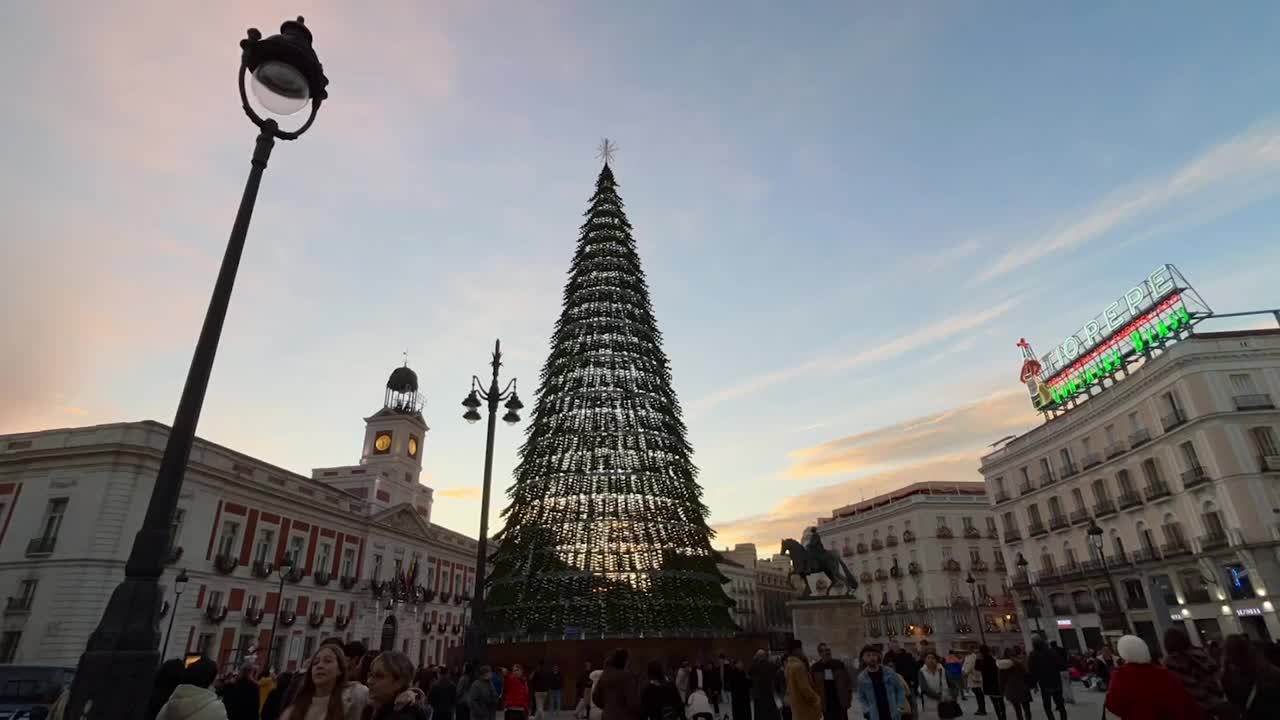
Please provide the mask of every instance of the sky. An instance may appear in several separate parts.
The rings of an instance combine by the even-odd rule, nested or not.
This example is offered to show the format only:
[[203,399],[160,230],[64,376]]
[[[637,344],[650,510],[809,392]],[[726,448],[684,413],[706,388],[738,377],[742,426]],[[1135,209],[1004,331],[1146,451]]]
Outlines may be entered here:
[[[406,353],[426,396],[425,481],[436,489],[435,522],[476,533],[485,432],[462,421],[460,402],[499,337],[528,404],[544,359],[579,227],[599,166],[595,147],[607,136],[620,147],[613,164],[643,260],[719,546],[754,540],[764,555],[832,509],[918,480],[978,481],[978,459],[988,444],[1037,424],[1018,377],[1020,336],[1045,352],[1162,263],[1175,263],[1217,312],[1279,307],[1280,51],[1273,40],[1280,13],[1276,3],[1075,3],[1060,8],[1025,2],[737,3],[257,2],[232,1],[199,7],[175,3],[4,3],[0,8],[1,82],[7,90],[0,187],[6,227],[0,248],[0,433],[147,419],[170,422],[239,199],[255,134],[237,102],[238,42],[250,25],[272,34],[283,19],[304,14],[331,84],[315,125],[299,141],[278,143],[264,179],[201,420],[200,436],[298,472],[358,461],[364,418],[380,407],[386,377]],[[506,488],[523,430],[499,427],[494,483]],[[1216,321],[1214,330],[1266,321]]]

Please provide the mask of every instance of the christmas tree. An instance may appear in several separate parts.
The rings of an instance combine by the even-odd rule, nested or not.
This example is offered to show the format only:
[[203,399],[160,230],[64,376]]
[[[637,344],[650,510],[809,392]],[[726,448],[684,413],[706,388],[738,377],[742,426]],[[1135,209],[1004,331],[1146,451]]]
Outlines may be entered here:
[[611,168],[606,141],[604,163],[582,227],[525,442],[521,449],[503,530],[497,534],[485,622],[489,635],[511,638],[570,635],[627,637],[648,636],[684,637],[731,633],[735,628],[710,540],[711,534],[686,433],[637,250]]

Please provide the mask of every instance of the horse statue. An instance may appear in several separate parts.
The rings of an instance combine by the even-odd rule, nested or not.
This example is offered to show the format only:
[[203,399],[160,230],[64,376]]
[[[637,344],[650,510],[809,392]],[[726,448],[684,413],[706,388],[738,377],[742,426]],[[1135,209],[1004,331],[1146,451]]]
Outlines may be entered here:
[[809,548],[794,539],[784,539],[781,544],[781,553],[789,557],[791,564],[791,571],[788,576],[799,575],[806,588],[800,597],[810,597],[811,589],[807,579],[810,574],[824,573],[828,579],[829,584],[825,594],[830,596],[832,587],[838,583],[845,586],[847,595],[853,595],[859,586],[853,575],[840,557],[823,547],[815,532],[813,532]]

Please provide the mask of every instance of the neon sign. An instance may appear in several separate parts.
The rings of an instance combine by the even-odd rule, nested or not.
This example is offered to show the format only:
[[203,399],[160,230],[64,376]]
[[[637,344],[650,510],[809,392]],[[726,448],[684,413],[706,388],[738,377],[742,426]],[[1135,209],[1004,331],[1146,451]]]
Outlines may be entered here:
[[1146,355],[1172,341],[1211,312],[1173,265],[1158,266],[1143,282],[1131,288],[1118,300],[1109,304],[1093,319],[1038,360],[1024,337],[1018,344],[1024,359],[1019,379],[1027,386],[1033,405],[1042,412],[1052,412],[1126,367],[1127,363],[1139,355]]

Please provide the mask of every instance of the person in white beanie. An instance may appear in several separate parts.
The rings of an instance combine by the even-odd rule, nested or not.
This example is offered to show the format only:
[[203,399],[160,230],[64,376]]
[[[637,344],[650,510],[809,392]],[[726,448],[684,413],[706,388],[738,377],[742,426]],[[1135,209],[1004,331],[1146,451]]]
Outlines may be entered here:
[[1135,635],[1124,635],[1117,643],[1118,653],[1125,662],[1114,671],[1104,704],[1106,710],[1123,720],[1199,720],[1203,717],[1200,708],[1175,675],[1164,667],[1154,664],[1150,650],[1145,641]]

